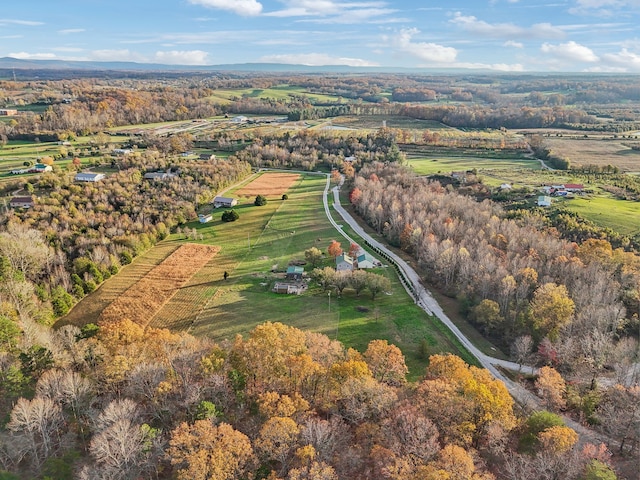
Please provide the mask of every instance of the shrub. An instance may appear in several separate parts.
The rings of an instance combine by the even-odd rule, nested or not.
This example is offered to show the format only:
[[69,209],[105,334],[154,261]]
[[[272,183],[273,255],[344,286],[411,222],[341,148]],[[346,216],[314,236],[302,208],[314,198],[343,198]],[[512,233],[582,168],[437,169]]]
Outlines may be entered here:
[[258,206],[262,206],[267,204],[267,200],[266,196],[262,195],[257,195],[254,202],[254,205]]
[[222,221],[227,222],[231,222],[235,221],[239,218],[239,214],[234,210],[228,210],[222,213]]
[[288,196],[287,194],[283,194],[282,196],[282,200],[288,200]]

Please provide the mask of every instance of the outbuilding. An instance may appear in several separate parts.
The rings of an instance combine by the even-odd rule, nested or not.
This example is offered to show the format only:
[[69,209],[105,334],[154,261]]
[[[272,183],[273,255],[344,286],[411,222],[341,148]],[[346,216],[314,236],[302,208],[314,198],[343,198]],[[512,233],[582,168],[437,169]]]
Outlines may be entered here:
[[106,177],[104,173],[84,172],[80,172],[75,175],[74,180],[80,182],[98,182],[102,180]]
[[237,199],[226,197],[216,196],[213,201],[214,207],[217,208],[223,207],[228,208],[230,208],[236,205],[237,205]]
[[286,275],[286,279],[289,280],[299,281],[303,279],[302,278],[304,273],[304,268],[300,266],[290,266],[287,268]]

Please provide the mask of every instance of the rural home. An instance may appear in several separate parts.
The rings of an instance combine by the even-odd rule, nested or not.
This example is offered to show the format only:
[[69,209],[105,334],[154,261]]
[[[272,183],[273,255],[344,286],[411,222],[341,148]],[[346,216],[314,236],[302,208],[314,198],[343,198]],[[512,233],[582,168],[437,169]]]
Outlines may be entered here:
[[233,124],[234,123],[246,123],[248,120],[249,119],[245,116],[237,116],[232,119]]
[[206,160],[204,161],[215,160],[217,155],[213,154],[204,153],[199,155],[199,160]]
[[344,253],[336,257],[336,271],[344,271],[353,270],[354,266],[354,259],[346,254]]
[[148,180],[161,181],[167,180],[176,177],[176,173],[164,172],[150,172],[144,174],[144,179]]
[[568,192],[582,192],[584,189],[584,185],[580,184],[566,184],[564,185],[564,189]]
[[551,197],[547,196],[539,196],[538,198],[537,205],[543,207],[547,207],[551,206]]
[[512,186],[511,185],[507,183],[504,183],[500,185],[500,189],[503,190],[511,190],[512,188]]
[[299,294],[303,292],[305,287],[301,284],[292,284],[281,282],[276,282],[273,289],[274,292],[280,294]]
[[302,279],[304,272],[304,268],[299,266],[290,266],[287,268],[286,275],[286,279],[289,280],[293,280],[298,281],[302,280]]
[[52,171],[53,169],[50,165],[46,165],[41,163],[37,163],[32,167],[30,168],[29,172],[36,173],[42,173]]
[[106,176],[102,173],[84,172],[80,172],[75,175],[74,180],[80,182],[97,182],[103,180]]
[[211,221],[212,221],[213,217],[212,214],[198,214],[198,218],[200,223],[207,223]]
[[116,149],[115,149],[111,152],[115,155],[126,155],[131,153],[133,151],[130,149],[124,149],[118,148]]
[[358,269],[365,269],[372,268],[376,267],[376,261],[373,256],[365,252],[361,254],[356,258],[356,265]]
[[15,109],[0,109],[0,116],[14,116],[18,114],[18,111]]
[[34,206],[34,200],[32,196],[14,196],[16,197],[11,197],[9,205],[12,208],[30,208]]
[[214,207],[216,208],[225,207],[229,208],[234,206],[237,205],[237,199],[226,197],[224,197],[216,196],[213,201]]

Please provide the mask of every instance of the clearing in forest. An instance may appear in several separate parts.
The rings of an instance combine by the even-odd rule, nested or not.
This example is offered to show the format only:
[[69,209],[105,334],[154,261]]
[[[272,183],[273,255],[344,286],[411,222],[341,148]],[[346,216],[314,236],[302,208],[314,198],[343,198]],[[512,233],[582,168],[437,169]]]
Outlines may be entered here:
[[239,196],[251,197],[256,195],[275,196],[281,195],[288,191],[291,186],[300,178],[300,174],[280,173],[265,173],[254,180],[250,183],[236,191],[235,194]]
[[98,320],[99,325],[121,320],[125,318],[145,327],[151,320],[187,281],[216,255],[221,248],[214,246],[193,244],[189,243],[181,246],[161,263],[150,271],[142,278],[104,309]]

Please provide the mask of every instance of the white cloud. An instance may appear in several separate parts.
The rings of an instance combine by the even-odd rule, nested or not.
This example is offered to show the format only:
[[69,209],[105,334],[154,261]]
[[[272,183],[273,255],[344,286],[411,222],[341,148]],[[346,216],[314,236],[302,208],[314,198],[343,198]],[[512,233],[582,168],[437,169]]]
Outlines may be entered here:
[[376,63],[361,59],[344,57],[333,57],[327,54],[319,53],[311,53],[307,54],[278,54],[263,56],[259,61],[267,63],[275,63],[292,64],[312,66],[340,65],[355,66],[353,67],[379,66]]
[[104,49],[102,50],[95,50],[90,53],[91,60],[113,62],[113,61],[130,62],[146,62],[147,60],[141,55],[135,52],[132,52],[127,49]]
[[188,0],[190,3],[203,6],[209,8],[220,9],[232,12],[242,16],[258,16],[262,11],[263,7],[261,3],[255,0]]
[[204,65],[208,64],[207,60],[208,52],[197,50],[191,51],[160,51],[156,52],[154,60],[159,63],[173,65]]
[[579,15],[590,14],[597,16],[613,16],[617,11],[621,11],[640,8],[640,0],[576,0],[576,6],[568,10],[570,13]]
[[524,44],[520,42],[509,40],[504,43],[503,46],[508,47],[517,48],[522,49],[520,48],[524,48]]
[[548,54],[556,59],[574,62],[585,62],[590,63],[599,61],[599,57],[589,48],[572,41],[566,43],[555,45],[544,43],[541,48],[541,52]]
[[622,71],[633,71],[635,72],[640,71],[640,55],[629,51],[624,47],[620,52],[616,53],[604,54],[602,56],[603,63],[607,64],[610,68],[617,69],[625,69]]
[[421,32],[413,27],[412,29],[403,29],[396,37],[392,39],[392,45],[400,52],[406,53],[430,64],[443,65],[448,65],[455,62],[458,52],[455,48],[432,43],[422,42],[413,42],[412,37]]
[[492,24],[478,19],[474,16],[466,16],[457,11],[452,19],[449,21],[459,26],[469,32],[487,37],[496,38],[511,38],[515,37],[532,38],[562,38],[566,35],[563,30],[548,23],[535,24],[527,28],[510,23],[502,23]]
[[384,17],[394,13],[398,10],[386,8],[387,3],[378,1],[350,2],[338,2],[331,0],[280,0],[285,4],[285,8],[266,13],[265,16],[284,18],[291,17],[321,17],[325,20],[316,20],[321,23],[330,23],[353,24],[369,21],[371,19],[376,19],[376,22],[392,22],[397,20]]
[[10,53],[6,56],[14,58],[28,60],[49,60],[56,59],[56,55],[52,53],[37,53],[19,52],[14,53]]
[[463,62],[455,64],[451,66],[457,68],[479,69],[490,70],[504,72],[520,72],[524,71],[523,65],[519,64],[494,64],[472,63],[466,63]]
[[58,30],[58,33],[63,35],[77,33],[81,33],[86,31],[86,29],[82,28],[72,28],[68,29]]
[[9,19],[0,19],[0,25],[5,25],[9,24],[27,26],[35,26],[44,25],[44,22],[36,21],[23,20]]

